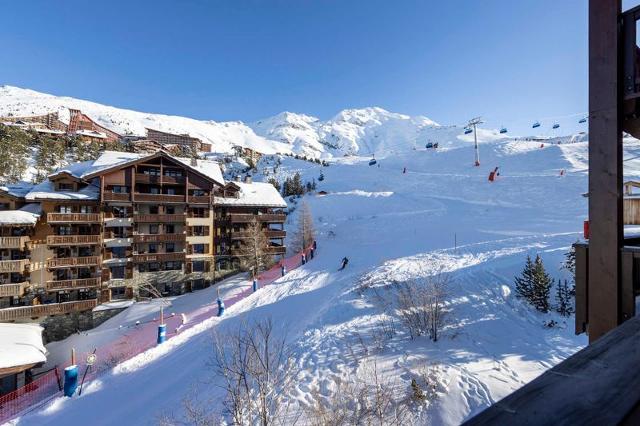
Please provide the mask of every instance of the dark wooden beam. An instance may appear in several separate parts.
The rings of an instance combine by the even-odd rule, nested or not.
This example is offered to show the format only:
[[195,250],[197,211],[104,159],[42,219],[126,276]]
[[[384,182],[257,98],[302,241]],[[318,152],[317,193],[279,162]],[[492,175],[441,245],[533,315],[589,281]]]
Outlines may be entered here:
[[467,425],[566,425],[580,424],[599,425],[640,424],[640,414],[638,410],[640,399],[640,317],[635,317],[610,332],[593,344],[578,352],[520,389],[496,403],[465,423]]
[[620,88],[621,72],[619,49],[620,43],[619,21],[621,12],[621,0],[589,0],[589,213],[590,229],[588,273],[588,330],[591,343],[621,323],[620,300],[621,266],[621,248],[623,244],[622,167],[622,141],[621,92]]

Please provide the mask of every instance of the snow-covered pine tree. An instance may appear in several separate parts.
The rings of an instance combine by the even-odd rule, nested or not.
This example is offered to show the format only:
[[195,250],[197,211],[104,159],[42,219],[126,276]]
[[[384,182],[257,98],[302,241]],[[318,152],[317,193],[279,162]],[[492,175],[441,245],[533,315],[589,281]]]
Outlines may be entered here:
[[567,280],[562,281],[558,280],[556,291],[556,311],[563,316],[569,316],[574,312],[571,293]]
[[538,311],[547,313],[550,308],[549,298],[551,289],[553,285],[553,281],[546,271],[541,258],[538,254],[534,262],[533,285],[533,289],[531,302]]
[[525,299],[531,303],[533,292],[534,266],[529,255],[528,254],[524,269],[519,277],[515,277],[515,284],[517,296]]
[[293,248],[294,252],[300,252],[309,247],[315,238],[315,232],[313,224],[313,218],[309,207],[307,203],[303,201],[298,218],[298,229],[294,235]]

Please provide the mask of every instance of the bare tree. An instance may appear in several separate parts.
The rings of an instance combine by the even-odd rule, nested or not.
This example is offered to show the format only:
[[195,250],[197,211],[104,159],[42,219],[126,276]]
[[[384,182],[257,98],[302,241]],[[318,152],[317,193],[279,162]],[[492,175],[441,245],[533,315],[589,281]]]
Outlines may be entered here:
[[449,293],[449,276],[444,273],[438,273],[428,277],[424,281],[414,282],[409,282],[399,285],[397,297],[399,316],[407,328],[412,339],[427,334],[434,341],[438,340],[440,332],[446,323],[448,311],[446,306]]
[[288,423],[291,406],[287,394],[297,376],[297,369],[291,352],[286,343],[286,337],[275,332],[272,320],[270,318],[250,323],[244,323],[235,331],[224,336],[215,336],[215,364],[217,372],[224,380],[220,386],[225,390],[224,409],[223,415],[234,425],[250,425],[259,424],[263,426]]
[[298,228],[294,236],[293,246],[294,252],[300,252],[309,247],[313,242],[315,238],[315,233],[312,214],[307,202],[303,202],[298,217]]
[[264,231],[255,217],[245,229],[244,233],[245,237],[241,242],[237,252],[243,270],[251,272],[254,277],[263,270],[268,268],[273,262],[273,256],[267,252],[267,247],[269,246],[269,242]]

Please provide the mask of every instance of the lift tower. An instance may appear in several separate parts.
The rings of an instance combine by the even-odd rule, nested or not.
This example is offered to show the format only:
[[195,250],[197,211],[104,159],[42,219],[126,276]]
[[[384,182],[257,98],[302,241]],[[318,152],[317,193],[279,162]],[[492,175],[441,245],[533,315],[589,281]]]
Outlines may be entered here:
[[479,150],[477,136],[477,130],[476,126],[479,124],[484,123],[482,122],[481,117],[477,117],[472,119],[468,122],[467,128],[473,128],[474,137],[474,141],[475,159],[474,166],[480,166],[479,155]]

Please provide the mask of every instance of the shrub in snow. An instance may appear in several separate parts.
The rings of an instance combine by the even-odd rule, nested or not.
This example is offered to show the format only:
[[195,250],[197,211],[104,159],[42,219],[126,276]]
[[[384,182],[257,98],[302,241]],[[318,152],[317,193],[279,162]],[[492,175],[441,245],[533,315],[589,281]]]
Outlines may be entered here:
[[556,310],[560,315],[565,316],[570,316],[574,311],[572,299],[573,299],[567,280],[561,281],[559,279],[556,288]]
[[449,293],[448,289],[450,280],[447,274],[439,273],[425,279],[421,282],[409,282],[399,285],[397,298],[399,315],[409,334],[411,339],[428,334],[433,341],[437,341],[441,331],[446,323],[448,312],[446,304]]

